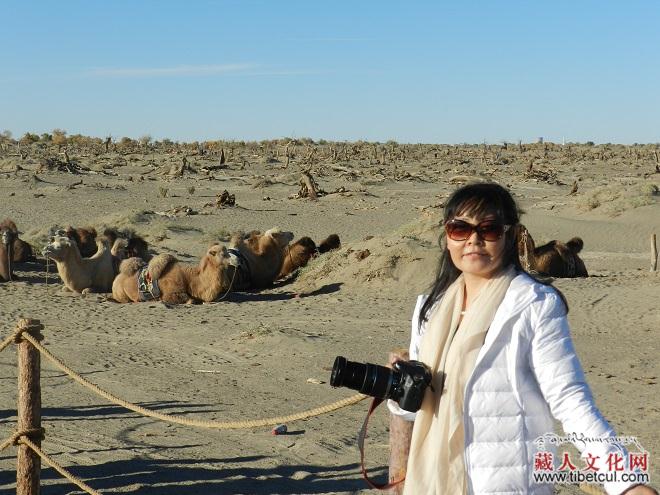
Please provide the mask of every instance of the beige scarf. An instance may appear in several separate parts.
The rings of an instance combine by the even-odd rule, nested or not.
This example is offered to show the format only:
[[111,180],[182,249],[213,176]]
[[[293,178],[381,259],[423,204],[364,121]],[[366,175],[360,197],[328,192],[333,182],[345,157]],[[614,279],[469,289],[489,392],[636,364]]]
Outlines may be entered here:
[[[434,372],[432,384],[434,391],[427,389],[421,408],[417,413],[413,429],[404,490],[404,495],[433,494],[437,495],[462,494],[467,493],[466,474],[464,462],[464,447],[463,403],[466,384],[473,371],[477,357],[496,312],[515,274],[515,270],[511,266],[491,279],[481,290],[461,320],[465,285],[463,274],[447,289],[437,308],[432,314],[421,342],[419,360],[427,364]],[[446,376],[443,383],[443,369]]]

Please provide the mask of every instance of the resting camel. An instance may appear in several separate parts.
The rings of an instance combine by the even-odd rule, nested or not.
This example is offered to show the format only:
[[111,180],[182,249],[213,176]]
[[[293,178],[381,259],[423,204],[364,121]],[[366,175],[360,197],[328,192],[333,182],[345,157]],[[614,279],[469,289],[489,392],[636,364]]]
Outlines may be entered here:
[[[115,228],[108,228],[104,230],[103,234],[108,241],[113,255],[120,260],[126,259],[132,257],[139,257],[147,261],[149,260],[148,245],[145,240],[129,229],[120,230]],[[55,229],[52,235],[64,235],[75,241],[83,258],[87,258],[93,256],[97,251],[96,239],[98,234],[95,228],[91,227],[83,227],[75,228],[70,226],[65,229]],[[125,239],[126,243],[115,243],[119,239]]]
[[148,243],[141,237],[132,230],[128,229],[119,230],[115,228],[108,228],[104,230],[103,235],[107,237],[114,250],[115,242],[118,239],[123,239],[126,241],[124,249],[123,256],[117,252],[113,252],[113,255],[125,259],[134,257],[138,257],[145,261],[149,261],[150,257],[148,250]]
[[[75,228],[69,225],[63,233],[68,237],[76,242],[80,255],[84,258],[88,258],[94,255],[97,251],[97,245],[96,241],[97,235],[97,231],[92,227]],[[108,245],[112,245],[113,241]]]
[[16,237],[16,233],[5,225],[6,221],[0,226],[0,282],[5,282],[13,280],[16,278],[13,273],[12,265],[14,252],[14,242]]
[[284,261],[277,279],[282,279],[288,276],[299,268],[306,266],[310,259],[331,250],[338,249],[341,245],[338,234],[332,234],[317,246],[311,238],[307,237],[303,237],[299,239],[294,243],[289,245],[285,248]]
[[293,233],[281,231],[277,228],[273,228],[262,234],[253,231],[247,240],[242,233],[234,234],[230,242],[229,254],[231,258],[230,263],[237,267],[237,273],[232,286],[233,290],[242,290],[261,289],[271,286],[280,272],[284,259],[285,248],[293,238]]
[[147,265],[141,258],[133,257],[123,261],[120,266],[120,271],[112,285],[113,299],[120,303],[159,300],[172,304],[211,302],[231,290],[231,282],[236,268],[230,265],[230,257],[225,247],[215,243],[210,247],[197,266],[180,262],[170,254],[156,255]]
[[540,274],[561,278],[589,277],[585,265],[578,255],[584,244],[581,238],[575,237],[565,243],[555,240],[536,248],[531,234],[522,224],[518,228],[517,239],[518,251],[521,264],[526,271],[534,271]]
[[14,262],[25,262],[34,259],[34,256],[32,246],[19,238],[19,232],[14,222],[9,219],[5,219],[0,225],[0,230],[7,230],[13,232],[13,255],[11,261]]
[[66,236],[56,235],[44,249],[42,254],[47,258],[56,262],[57,269],[66,289],[77,293],[100,292],[110,292],[112,288],[112,283],[115,276],[115,271],[112,257],[107,239],[97,239],[97,251],[92,257],[86,258],[82,257],[77,245],[73,240]]

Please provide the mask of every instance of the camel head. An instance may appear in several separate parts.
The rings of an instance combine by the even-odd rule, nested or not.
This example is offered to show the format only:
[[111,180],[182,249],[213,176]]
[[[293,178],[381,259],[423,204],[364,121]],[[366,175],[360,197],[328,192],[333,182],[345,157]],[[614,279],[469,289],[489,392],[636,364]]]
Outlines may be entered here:
[[17,236],[15,232],[7,228],[2,228],[0,231],[0,242],[6,246],[12,245]]
[[230,263],[230,256],[225,246],[218,244],[212,244],[200,261],[200,270],[204,271],[210,268],[217,270],[228,267]]
[[110,238],[108,241],[110,241],[112,246],[111,249],[111,254],[115,257],[120,260],[124,260],[131,257],[128,252],[128,240],[120,238],[115,238],[114,240]]
[[11,219],[7,218],[1,223],[0,224],[0,231],[8,230],[14,233],[18,234],[18,230],[15,223],[11,220]]
[[276,243],[282,249],[288,245],[292,241],[294,236],[292,232],[282,231],[278,228],[274,228],[266,231],[264,235],[272,238]]
[[76,243],[67,236],[56,235],[51,238],[51,242],[42,250],[42,255],[47,258],[57,261],[61,261],[65,259],[69,253],[75,250],[77,253],[78,249]]

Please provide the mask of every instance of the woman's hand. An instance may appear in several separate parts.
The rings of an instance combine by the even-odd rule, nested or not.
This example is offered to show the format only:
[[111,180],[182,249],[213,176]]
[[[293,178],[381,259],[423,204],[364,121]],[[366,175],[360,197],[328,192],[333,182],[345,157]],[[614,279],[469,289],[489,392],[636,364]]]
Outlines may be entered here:
[[408,350],[400,348],[402,349],[395,349],[390,352],[389,355],[387,367],[392,368],[395,363],[399,361],[407,361],[410,359]]

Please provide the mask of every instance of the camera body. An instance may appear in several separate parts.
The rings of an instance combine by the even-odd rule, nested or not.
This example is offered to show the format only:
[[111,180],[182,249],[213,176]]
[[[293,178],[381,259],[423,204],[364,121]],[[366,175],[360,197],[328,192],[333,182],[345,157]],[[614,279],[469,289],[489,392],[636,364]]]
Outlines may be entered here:
[[430,369],[423,363],[418,361],[398,361],[393,368],[367,363],[352,362],[341,356],[337,356],[334,363],[330,381],[333,387],[346,387],[380,399],[391,399],[398,403],[401,408],[407,411],[416,412],[421,406],[426,388],[430,384],[432,376]]

